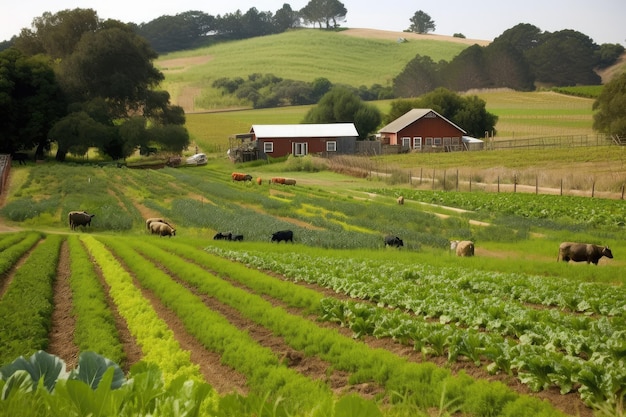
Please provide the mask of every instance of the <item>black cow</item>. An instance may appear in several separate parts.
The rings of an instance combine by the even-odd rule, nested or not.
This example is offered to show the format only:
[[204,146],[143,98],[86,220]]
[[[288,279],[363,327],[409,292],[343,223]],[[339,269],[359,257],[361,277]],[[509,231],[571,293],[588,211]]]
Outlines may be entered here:
[[285,242],[290,241],[293,243],[293,232],[290,230],[283,230],[285,231],[280,231],[273,233],[271,238],[271,242],[275,242],[279,243],[284,240]]
[[28,160],[28,156],[26,153],[16,152],[11,155],[12,160],[14,161],[18,161],[20,165],[25,165]]
[[583,261],[597,265],[600,258],[604,256],[608,258],[613,258],[613,255],[608,246],[600,246],[592,244],[577,243],[571,242],[562,242],[559,247],[559,253],[557,261],[562,260],[560,261],[568,262],[571,260],[575,262],[581,262]]
[[386,236],[384,240],[385,244],[385,247],[390,246],[400,248],[398,247],[403,247],[403,240],[396,236]]
[[83,228],[86,226],[90,226],[91,220],[95,215],[94,214],[90,214],[85,211],[69,211],[68,217],[69,223],[71,230],[75,230],[77,226],[83,226]]
[[232,239],[230,240],[237,241],[243,241],[243,235],[239,234],[237,235],[232,235]]
[[232,240],[232,233],[230,232],[218,232],[218,233],[214,235],[213,239],[216,240]]

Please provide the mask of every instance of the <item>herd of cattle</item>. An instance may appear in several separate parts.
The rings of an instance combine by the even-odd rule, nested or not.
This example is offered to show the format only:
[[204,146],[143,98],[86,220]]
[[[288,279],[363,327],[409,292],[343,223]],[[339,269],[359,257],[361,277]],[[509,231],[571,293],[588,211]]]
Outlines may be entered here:
[[[291,178],[275,177],[270,178],[270,184],[292,185],[296,185],[296,180]],[[254,179],[251,175],[237,172],[232,172],[231,177],[232,181],[237,181],[250,182]],[[256,180],[257,184],[261,185],[263,182],[262,178],[258,177]]]
[[[571,261],[597,265],[601,257],[613,258],[613,254],[609,247],[592,244],[569,242],[562,242],[559,247],[558,261],[567,262]],[[153,234],[171,237],[176,235],[176,230],[169,222],[162,218],[148,218],[146,222],[146,228]],[[468,240],[451,240],[450,245],[450,250],[460,257],[470,257],[475,255],[475,243]],[[68,217],[71,230],[75,230],[79,226],[90,226],[94,215],[84,211],[70,211]],[[290,230],[283,230],[271,234],[270,242],[293,242],[294,232]],[[213,240],[243,241],[244,235],[230,232],[219,232],[214,235]],[[400,248],[404,246],[403,240],[397,236],[389,235],[384,237],[384,247]],[[252,181],[252,175],[233,172],[232,177],[233,181]],[[289,185],[294,185],[295,179],[292,184],[287,184],[284,178],[272,178],[272,182]],[[404,197],[400,196],[397,200],[398,205],[404,205]],[[261,184],[260,177],[256,181]]]

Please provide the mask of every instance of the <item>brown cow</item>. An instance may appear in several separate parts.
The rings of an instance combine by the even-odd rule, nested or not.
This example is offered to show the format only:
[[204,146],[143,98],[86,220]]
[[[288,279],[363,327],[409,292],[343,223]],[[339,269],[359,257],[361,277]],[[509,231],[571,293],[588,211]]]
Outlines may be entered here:
[[248,174],[233,172],[231,175],[232,180],[235,181],[252,181],[252,176]]
[[559,253],[557,261],[569,262],[570,260],[576,262],[581,262],[583,261],[597,265],[599,260],[604,256],[612,259],[613,255],[608,246],[601,246],[593,244],[578,243],[572,242],[562,242],[559,247]]

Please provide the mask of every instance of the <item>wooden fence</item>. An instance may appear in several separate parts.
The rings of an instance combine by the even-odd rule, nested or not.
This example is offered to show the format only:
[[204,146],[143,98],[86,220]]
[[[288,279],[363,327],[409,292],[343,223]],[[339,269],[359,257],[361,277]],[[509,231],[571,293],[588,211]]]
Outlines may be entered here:
[[10,172],[11,164],[11,156],[7,154],[0,154],[0,195],[4,192],[7,180]]
[[533,138],[523,138],[507,140],[487,139],[485,142],[485,149],[490,150],[525,148],[536,148],[540,149],[560,147],[560,148],[575,147],[585,147],[600,146],[615,145],[614,141],[610,136],[602,134],[594,135],[577,135],[557,136]]

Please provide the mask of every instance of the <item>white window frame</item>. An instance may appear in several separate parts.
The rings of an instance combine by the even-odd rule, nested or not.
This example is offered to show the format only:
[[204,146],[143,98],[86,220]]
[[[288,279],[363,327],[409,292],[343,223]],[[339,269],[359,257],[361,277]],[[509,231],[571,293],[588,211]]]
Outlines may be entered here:
[[294,156],[304,156],[308,154],[308,143],[306,142],[293,142],[292,152]]
[[411,140],[411,138],[409,137],[402,137],[401,140],[401,144],[403,148],[410,148]]
[[422,145],[422,137],[414,137],[413,140],[413,148],[416,149],[420,149],[421,151]]
[[273,147],[273,142],[265,142],[263,143],[264,149],[264,153],[272,153],[274,152]]
[[425,146],[433,146],[433,138],[431,137],[427,137],[425,140]]
[[437,146],[441,146],[442,142],[442,138],[440,137],[435,137],[434,140],[434,145]]
[[336,152],[337,150],[337,142],[335,141],[327,141],[326,144],[326,151],[329,152]]

